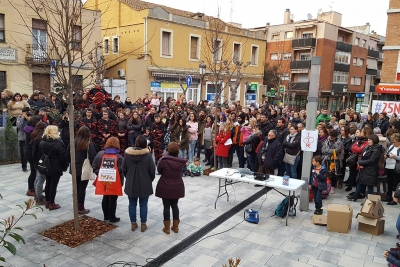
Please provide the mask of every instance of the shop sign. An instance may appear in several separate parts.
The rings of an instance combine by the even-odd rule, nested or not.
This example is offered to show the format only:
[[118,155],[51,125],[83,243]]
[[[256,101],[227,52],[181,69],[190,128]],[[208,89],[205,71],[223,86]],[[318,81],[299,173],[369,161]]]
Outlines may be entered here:
[[285,89],[285,87],[286,86],[282,85],[280,87],[280,92],[283,93],[284,93]]
[[249,93],[247,94],[246,94],[245,98],[246,102],[245,100],[245,105],[248,106],[254,103],[255,105],[255,102],[256,104],[257,94]]
[[257,91],[258,89],[258,83],[250,83],[250,87],[249,90],[253,91]]
[[380,84],[376,86],[376,93],[396,94],[400,94],[400,84]]
[[17,49],[11,48],[0,48],[0,60],[11,61],[16,61],[17,59]]
[[179,83],[167,82],[150,82],[150,88],[152,92],[176,92],[180,93],[183,92],[183,91]]
[[371,112],[374,113],[376,112],[379,113],[385,112],[386,113],[389,115],[394,114],[392,113],[400,114],[400,102],[396,101],[389,101],[373,100],[372,103]]

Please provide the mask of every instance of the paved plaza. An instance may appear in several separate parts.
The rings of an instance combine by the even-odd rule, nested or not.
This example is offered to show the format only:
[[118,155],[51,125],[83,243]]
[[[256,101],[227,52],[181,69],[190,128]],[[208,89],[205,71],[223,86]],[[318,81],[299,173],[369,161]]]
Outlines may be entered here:
[[[295,219],[289,218],[289,225],[285,227],[285,220],[270,216],[283,197],[272,190],[265,196],[252,203],[248,208],[259,209],[264,199],[260,212],[260,224],[253,224],[243,221],[243,210],[206,235],[214,235],[192,246],[164,265],[174,267],[201,267],[216,266],[220,267],[231,258],[239,257],[243,260],[240,267],[267,266],[356,266],[373,267],[388,266],[382,255],[383,251],[395,245],[397,232],[394,224],[399,213],[398,206],[385,206],[385,233],[379,236],[374,236],[357,230],[357,224],[354,218],[351,231],[347,234],[343,234],[328,232],[324,226],[316,226],[311,223],[311,217],[314,211],[314,203],[310,203],[310,212],[297,212]],[[218,180],[207,176],[191,178],[185,176],[186,197],[179,201],[181,220],[179,233],[167,235],[162,232],[163,223],[162,200],[152,195],[149,200],[148,230],[142,234],[139,230],[131,232],[128,211],[128,197],[124,196],[118,199],[117,216],[121,217],[118,228],[75,248],[70,248],[37,234],[53,226],[72,219],[71,176],[66,172],[60,181],[56,200],[63,208],[52,211],[46,210],[37,212],[37,220],[29,216],[24,218],[19,225],[24,229],[22,233],[27,245],[17,244],[17,255],[13,256],[2,249],[1,254],[8,262],[5,266],[27,267],[40,266],[54,267],[119,266],[110,264],[118,261],[135,262],[139,265],[146,265],[146,259],[156,257],[239,203],[261,189],[242,182],[229,187],[230,199],[220,198],[214,210],[214,204],[218,188]],[[28,199],[26,195],[28,174],[21,171],[20,164],[0,166],[0,193],[4,196],[0,201],[0,219],[19,214],[17,205]],[[90,183],[87,190],[86,207],[92,211],[87,215],[102,220],[101,202],[102,196],[94,196],[94,188]],[[328,198],[331,203],[345,204],[345,193],[343,189]],[[354,217],[360,209],[361,200],[351,203],[354,209]],[[158,178],[152,183],[155,189]],[[233,227],[230,231],[218,234]]]

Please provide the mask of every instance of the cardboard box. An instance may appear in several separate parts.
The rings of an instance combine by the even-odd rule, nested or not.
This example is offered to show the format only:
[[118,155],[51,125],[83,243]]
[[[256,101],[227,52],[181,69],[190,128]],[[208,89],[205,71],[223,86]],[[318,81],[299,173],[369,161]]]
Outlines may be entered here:
[[368,199],[365,199],[361,209],[361,212],[362,216],[370,218],[382,218],[384,213],[384,209],[383,205],[381,201],[381,196],[379,195],[368,194]]
[[320,225],[325,226],[327,225],[327,216],[323,215],[315,215],[315,213],[312,217],[312,223],[316,225]]
[[358,226],[358,230],[361,231],[372,234],[372,235],[376,235],[376,236],[381,234],[385,232],[384,231],[385,220],[381,218],[371,218],[365,217],[360,213],[355,217],[357,218]]
[[327,210],[328,211],[327,218],[327,229],[332,232],[347,233],[350,231],[352,223],[353,209],[351,205],[350,204],[344,205],[332,204],[328,203]]

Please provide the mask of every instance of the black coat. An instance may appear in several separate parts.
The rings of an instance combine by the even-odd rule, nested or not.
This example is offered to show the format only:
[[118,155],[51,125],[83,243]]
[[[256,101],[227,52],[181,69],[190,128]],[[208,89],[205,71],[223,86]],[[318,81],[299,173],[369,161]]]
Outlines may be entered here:
[[136,138],[140,135],[142,134],[142,129],[143,125],[141,120],[138,122],[132,120],[132,124],[129,120],[126,126],[127,130],[128,130],[128,134],[129,138]]
[[51,166],[48,170],[51,176],[52,174],[61,176],[63,172],[67,170],[68,166],[68,163],[65,157],[66,156],[64,144],[61,139],[54,139],[47,137],[49,136],[44,136],[39,146],[39,159],[44,152],[49,158]]
[[279,163],[283,158],[283,151],[282,146],[278,139],[275,138],[272,142],[270,141],[266,150],[265,151],[266,142],[269,140],[267,139],[262,143],[261,148],[257,156],[258,156],[258,160],[261,165],[262,162],[262,155],[265,154],[265,158],[263,166],[268,169],[274,169],[278,168],[279,164]]
[[[82,174],[82,170],[83,164],[89,153],[89,161],[91,165],[92,165],[96,155],[96,151],[93,143],[91,142],[90,142],[88,150],[84,150],[76,151],[77,145],[77,139],[75,139],[75,157],[76,175],[80,175]],[[71,164],[70,148],[69,144],[68,144],[66,152],[66,160]]]
[[[253,134],[245,141],[243,143],[246,147],[246,145],[250,145],[252,146],[252,150],[251,154],[254,155],[256,153],[255,151],[259,143],[262,142],[262,135],[260,131],[256,132],[258,133]],[[248,153],[247,150],[246,152]]]
[[378,173],[379,169],[378,164],[383,150],[381,145],[377,144],[371,147],[369,146],[365,147],[357,163],[364,168],[360,168],[359,173],[358,182],[363,185],[373,186],[377,183],[378,179]]
[[264,123],[261,123],[260,125],[260,129],[262,133],[263,139],[265,139],[268,135],[269,131],[275,128],[275,124],[274,124],[269,121],[268,121]]
[[[301,142],[300,144],[301,138],[301,134],[299,133],[297,133],[292,142],[287,141],[287,138],[285,138],[282,145],[286,152],[287,153],[291,155],[296,155],[300,152],[301,148]],[[289,135],[289,139],[290,141],[290,137]]]
[[152,182],[154,181],[155,177],[155,164],[151,154],[147,148],[142,149],[129,147],[125,152],[122,169],[125,177],[126,181],[124,192],[130,197],[145,197],[149,196],[153,194]]

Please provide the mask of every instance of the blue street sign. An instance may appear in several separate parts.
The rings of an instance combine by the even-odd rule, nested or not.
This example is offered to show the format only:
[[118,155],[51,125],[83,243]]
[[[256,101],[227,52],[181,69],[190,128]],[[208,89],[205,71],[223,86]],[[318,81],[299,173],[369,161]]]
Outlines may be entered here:
[[56,67],[57,61],[56,60],[52,60],[50,65],[53,67]]
[[365,94],[363,93],[357,93],[356,96],[356,98],[364,98],[365,96]]
[[190,87],[192,83],[192,78],[190,75],[186,77],[186,83],[187,87]]

